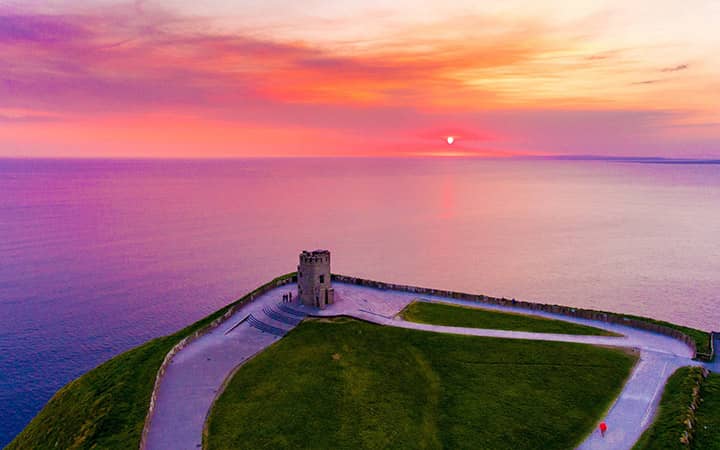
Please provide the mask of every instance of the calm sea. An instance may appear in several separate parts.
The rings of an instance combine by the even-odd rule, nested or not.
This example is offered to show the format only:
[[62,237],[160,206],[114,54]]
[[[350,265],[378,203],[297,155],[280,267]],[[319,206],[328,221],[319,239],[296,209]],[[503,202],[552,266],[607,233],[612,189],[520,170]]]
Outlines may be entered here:
[[706,329],[720,329],[720,166],[557,161],[499,161],[448,159],[259,159],[214,161],[0,160],[0,446],[6,444],[62,385],[118,353],[189,324],[276,275],[294,270],[300,249],[329,248],[333,253],[333,271],[375,279],[646,315]]

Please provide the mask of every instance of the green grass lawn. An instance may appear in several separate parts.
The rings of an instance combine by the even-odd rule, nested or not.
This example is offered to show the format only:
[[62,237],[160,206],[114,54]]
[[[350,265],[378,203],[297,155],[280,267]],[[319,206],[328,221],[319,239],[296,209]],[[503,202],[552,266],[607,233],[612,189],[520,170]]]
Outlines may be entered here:
[[231,306],[248,299],[248,295],[173,335],[156,339],[113,358],[70,383],[57,392],[42,410],[8,446],[5,450],[46,449],[134,449],[138,448],[156,374],[165,356],[172,347],[183,338],[204,327],[227,311]]
[[588,435],[619,392],[637,357],[619,350],[567,343],[497,339],[434,333],[374,325],[349,319],[307,321],[238,370],[212,409],[207,426],[205,444],[207,449],[350,448],[406,448],[571,449]]
[[695,449],[720,450],[720,374],[716,373],[712,373],[701,386],[701,396],[703,401],[697,412],[697,429],[693,446]]
[[401,312],[401,316],[408,321],[439,325],[507,330],[554,333],[588,335],[618,335],[601,329],[568,322],[521,314],[493,311],[460,306],[443,303],[431,303],[418,301],[410,304]]
[[[701,369],[688,367],[684,367],[676,371],[669,379],[664,391],[657,416],[652,425],[642,436],[633,450],[676,449],[688,449],[679,441],[686,428],[684,422],[689,406],[692,400],[692,390],[698,380],[702,380]],[[711,450],[720,449],[720,374],[711,374],[701,385],[700,393],[702,401],[696,413],[697,418],[695,435],[690,448]]]

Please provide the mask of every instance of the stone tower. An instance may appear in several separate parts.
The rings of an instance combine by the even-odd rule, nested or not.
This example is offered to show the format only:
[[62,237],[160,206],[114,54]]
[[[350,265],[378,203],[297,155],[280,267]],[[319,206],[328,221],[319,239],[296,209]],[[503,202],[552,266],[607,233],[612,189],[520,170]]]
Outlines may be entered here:
[[298,297],[301,304],[324,309],[326,305],[334,303],[334,291],[331,285],[330,254],[329,250],[315,250],[311,252],[303,251],[299,256],[299,261],[297,278],[298,280]]

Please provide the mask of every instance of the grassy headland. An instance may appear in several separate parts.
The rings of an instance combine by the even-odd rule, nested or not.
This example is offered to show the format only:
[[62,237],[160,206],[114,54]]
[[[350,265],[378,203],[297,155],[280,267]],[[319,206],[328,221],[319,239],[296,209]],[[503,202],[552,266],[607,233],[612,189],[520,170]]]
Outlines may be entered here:
[[[119,449],[138,448],[157,372],[168,351],[183,338],[205,327],[233,306],[248,299],[252,293],[172,335],[152,340],[143,345],[115,357],[68,384],[57,392],[40,412],[8,446],[5,450],[38,449],[96,449]],[[290,275],[286,275],[267,283],[273,285],[279,280]]]
[[433,333],[374,325],[348,319],[307,321],[238,370],[214,406],[207,425],[206,448],[213,450],[247,448],[473,448],[513,449],[536,448],[539,442],[547,449],[572,448],[585,437],[619,392],[636,358],[619,350],[567,343],[496,339]]
[[443,303],[418,302],[410,303],[401,313],[403,320],[429,324],[463,327],[481,328],[548,333],[574,334],[585,335],[617,335],[617,334],[593,327],[581,325],[574,323],[515,313],[486,310]]
[[[320,438],[327,426],[332,428],[328,439],[342,435],[341,443],[362,446],[387,445],[437,447],[441,445],[461,447],[479,442],[482,447],[531,447],[538,442],[547,442],[547,448],[569,447],[580,440],[618,391],[633,359],[616,351],[572,344],[510,341],[433,334],[407,330],[388,329],[350,321],[350,331],[332,328],[327,336],[318,326],[339,327],[341,323],[315,323],[304,325],[241,369],[242,377],[266,383],[268,398],[262,398],[256,385],[245,385],[247,398],[253,401],[230,413],[248,419],[269,434],[248,436],[254,444],[292,446],[308,426],[309,439]],[[156,374],[167,352],[181,339],[205,327],[235,305],[246,300],[261,288],[173,335],[159,338],[115,357],[62,388],[7,448],[125,449],[138,447]],[[716,374],[706,381],[705,407],[698,412],[697,448],[718,448],[720,380]],[[222,412],[214,424],[221,438],[245,438],[249,430],[242,427],[229,431]],[[279,416],[265,422],[263,416],[248,415],[247,407],[263,408],[262,403],[278,408]],[[697,338],[699,351],[707,333],[663,322]],[[327,422],[286,416],[292,410],[306,417],[327,417]],[[233,400],[231,388],[229,396],[223,395],[219,404]],[[283,366],[288,372],[268,370]],[[318,446],[328,444],[331,440],[320,440]],[[285,275],[266,284],[273,285]],[[565,334],[568,324],[561,322]]]

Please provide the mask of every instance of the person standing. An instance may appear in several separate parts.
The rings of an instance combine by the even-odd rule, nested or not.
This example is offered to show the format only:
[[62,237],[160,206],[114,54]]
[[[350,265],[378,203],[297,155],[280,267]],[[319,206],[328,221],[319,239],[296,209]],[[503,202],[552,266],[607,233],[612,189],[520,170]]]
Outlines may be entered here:
[[605,422],[601,422],[599,426],[600,432],[601,432],[601,436],[604,438],[606,432],[608,427],[607,428],[607,424]]

